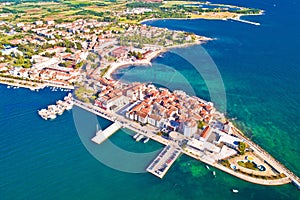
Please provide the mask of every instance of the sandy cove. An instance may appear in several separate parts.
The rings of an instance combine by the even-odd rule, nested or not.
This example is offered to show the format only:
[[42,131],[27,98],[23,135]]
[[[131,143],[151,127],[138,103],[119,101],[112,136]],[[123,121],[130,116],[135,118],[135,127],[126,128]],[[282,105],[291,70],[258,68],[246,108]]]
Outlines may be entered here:
[[214,39],[202,36],[197,36],[198,38],[198,40],[192,43],[189,43],[171,46],[170,47],[166,47],[162,49],[155,51],[147,55],[147,58],[139,60],[132,61],[131,59],[127,59],[129,60],[115,62],[110,65],[110,67],[104,76],[104,77],[108,79],[112,79],[111,74],[119,68],[123,67],[132,66],[141,66],[139,65],[146,66],[152,66],[152,65],[151,61],[158,56],[165,52],[166,52],[171,49],[178,48],[182,48],[190,46],[202,44],[206,42]]

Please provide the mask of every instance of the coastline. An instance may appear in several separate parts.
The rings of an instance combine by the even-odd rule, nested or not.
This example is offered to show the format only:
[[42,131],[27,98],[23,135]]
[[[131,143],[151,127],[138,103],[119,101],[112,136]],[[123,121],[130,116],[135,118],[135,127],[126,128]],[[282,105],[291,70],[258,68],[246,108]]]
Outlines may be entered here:
[[183,48],[195,45],[199,45],[212,40],[216,40],[213,38],[211,38],[203,36],[195,35],[197,36],[197,40],[195,42],[191,43],[180,44],[162,48],[162,49],[152,52],[148,57],[140,60],[133,61],[129,60],[127,61],[115,62],[110,65],[110,67],[106,73],[103,77],[107,78],[108,79],[113,79],[111,75],[118,69],[123,67],[132,66],[136,66],[140,65],[145,66],[152,66],[152,62],[151,61],[160,55],[172,49],[179,48]]
[[[142,129],[129,124],[133,123],[133,122],[112,112],[104,110],[96,106],[88,104],[78,100],[74,99],[74,105],[113,122],[117,121],[121,122],[123,128],[127,128],[132,130],[135,132],[143,135],[150,138],[155,141],[160,143],[164,145],[171,145],[170,141],[156,135],[155,132],[158,132],[157,128],[147,125],[144,127]],[[209,165],[238,178],[251,183],[268,186],[268,185],[273,186],[277,186],[286,184],[294,182],[292,174],[288,173],[289,171],[281,164],[276,164],[268,157],[265,156],[269,155],[266,151],[260,152],[268,155],[263,155],[263,159],[267,160],[273,164],[278,168],[283,169],[288,176],[278,179],[268,180],[260,178],[251,177],[242,173],[238,173],[218,163],[209,161],[202,158],[192,153],[187,150],[182,150],[182,154],[183,153],[190,157],[200,161],[201,162]],[[239,132],[238,136],[240,137],[240,132],[237,128],[233,126],[233,128]],[[249,141],[248,139],[245,140]]]
[[44,89],[46,87],[55,87],[67,89],[74,89],[74,86],[66,86],[58,85],[47,83],[43,83],[31,82],[23,80],[14,79],[10,78],[2,78],[4,77],[0,78],[0,84],[6,85],[8,86],[24,88],[29,89],[33,91],[35,90]]
[[131,66],[141,65],[150,66],[152,65],[151,60],[155,58],[161,54],[162,53],[166,52],[166,49],[162,49],[160,50],[159,50],[152,52],[148,58],[134,61],[129,60],[127,61],[115,62],[110,65],[110,67],[106,73],[103,77],[107,78],[108,79],[112,79],[111,74],[119,68],[133,65]]
[[261,12],[257,14],[237,14],[237,16],[236,17],[232,17],[214,18],[206,18],[202,16],[190,18],[153,18],[145,19],[137,23],[141,24],[147,22],[162,20],[195,20],[199,19],[208,20],[225,20],[223,21],[233,20],[249,24],[256,25],[261,25],[261,24],[257,22],[253,22],[248,20],[239,19],[242,17],[251,16],[259,16],[264,15],[264,11]]

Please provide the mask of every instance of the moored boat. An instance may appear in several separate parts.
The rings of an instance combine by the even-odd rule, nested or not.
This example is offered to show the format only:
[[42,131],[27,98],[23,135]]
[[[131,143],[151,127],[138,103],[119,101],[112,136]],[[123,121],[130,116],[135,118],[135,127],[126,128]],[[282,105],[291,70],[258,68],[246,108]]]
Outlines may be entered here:
[[51,119],[55,119],[56,117],[56,115],[54,114],[50,114],[48,117]]
[[138,133],[134,135],[133,138],[135,139],[141,134]]
[[141,135],[135,140],[138,142],[145,137],[142,135]]
[[150,138],[148,136],[143,142],[143,143],[147,143],[148,142]]
[[232,189],[233,194],[234,193],[238,193],[239,191],[236,189]]

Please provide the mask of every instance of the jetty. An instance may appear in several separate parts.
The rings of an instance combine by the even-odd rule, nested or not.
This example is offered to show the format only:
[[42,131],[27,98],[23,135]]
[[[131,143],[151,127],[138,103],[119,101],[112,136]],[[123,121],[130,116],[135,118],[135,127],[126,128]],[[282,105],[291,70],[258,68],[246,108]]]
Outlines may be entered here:
[[253,25],[259,26],[261,24],[257,22],[253,22],[251,21],[245,20],[238,18],[231,18],[231,20],[239,21],[240,22],[247,23]]
[[116,122],[115,122],[104,130],[101,130],[97,131],[96,136],[91,139],[91,140],[97,144],[101,144],[103,142],[116,132],[121,128],[121,126],[117,120]]
[[172,165],[175,161],[181,154],[181,150],[179,146],[167,145],[159,154],[147,168],[146,170],[156,176],[160,178],[163,178]]

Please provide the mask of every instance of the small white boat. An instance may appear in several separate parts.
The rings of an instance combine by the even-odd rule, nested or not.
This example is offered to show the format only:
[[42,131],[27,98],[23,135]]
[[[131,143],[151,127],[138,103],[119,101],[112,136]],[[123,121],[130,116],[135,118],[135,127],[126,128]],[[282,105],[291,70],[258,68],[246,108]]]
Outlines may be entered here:
[[239,191],[236,189],[232,189],[233,194],[234,193],[238,193]]
[[7,86],[7,88],[10,88],[10,86]]
[[65,109],[67,110],[71,110],[73,106],[74,105],[68,104]]
[[51,119],[55,119],[56,117],[56,115],[54,114],[50,114],[48,117]]
[[208,165],[206,165],[206,168],[209,170],[210,169]]
[[141,135],[135,140],[138,142],[145,137],[142,135]]
[[216,176],[216,172],[214,171],[212,172],[213,176]]
[[148,142],[150,138],[148,136],[143,142],[143,143],[147,143]]
[[49,119],[48,118],[47,115],[41,115],[41,117],[45,120]]
[[63,107],[62,109],[61,107],[57,112],[58,115],[62,115],[64,111]]
[[133,138],[136,139],[140,134],[139,135],[138,133],[134,135]]

